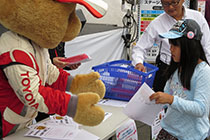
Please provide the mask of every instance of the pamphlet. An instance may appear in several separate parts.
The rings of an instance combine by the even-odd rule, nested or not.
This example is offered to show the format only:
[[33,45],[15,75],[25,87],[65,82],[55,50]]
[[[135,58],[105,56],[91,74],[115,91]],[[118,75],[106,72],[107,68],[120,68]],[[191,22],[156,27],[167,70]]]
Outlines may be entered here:
[[126,107],[124,109],[124,113],[129,117],[132,119],[140,121],[148,125],[152,126],[153,122],[154,124],[155,119],[158,114],[162,109],[164,105],[162,104],[155,104],[155,101],[150,101],[149,97],[155,92],[145,83],[139,88],[139,89],[137,92],[131,99],[128,103]]
[[43,122],[42,122],[29,126],[30,129],[29,130],[24,136],[38,137],[44,139],[50,139],[69,140],[73,140],[77,135],[79,131],[79,128],[77,123],[73,121],[71,117],[66,116],[52,115],[54,116],[50,116],[50,119]]
[[89,55],[85,54],[80,54],[75,56],[74,56],[63,59],[60,59],[60,61],[67,62],[70,64],[74,64],[86,62],[91,60],[91,57]]

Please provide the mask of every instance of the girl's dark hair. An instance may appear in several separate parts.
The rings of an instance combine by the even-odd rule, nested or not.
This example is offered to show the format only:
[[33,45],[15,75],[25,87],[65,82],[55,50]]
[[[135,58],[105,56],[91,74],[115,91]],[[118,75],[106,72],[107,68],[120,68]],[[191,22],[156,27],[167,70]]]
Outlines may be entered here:
[[183,37],[176,39],[169,39],[169,43],[176,46],[180,46],[181,49],[180,62],[177,63],[173,61],[172,57],[171,60],[171,62],[169,67],[167,71],[167,79],[169,80],[172,76],[176,69],[178,69],[178,75],[183,87],[188,89],[189,91],[190,89],[190,82],[195,68],[198,62],[199,58],[202,60],[207,62],[208,63],[202,46],[199,40],[189,39],[188,38],[183,36]]

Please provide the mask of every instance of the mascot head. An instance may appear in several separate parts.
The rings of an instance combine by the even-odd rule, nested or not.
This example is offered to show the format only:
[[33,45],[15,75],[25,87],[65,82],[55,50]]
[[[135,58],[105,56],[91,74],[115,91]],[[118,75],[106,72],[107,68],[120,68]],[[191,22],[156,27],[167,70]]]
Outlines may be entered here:
[[61,42],[70,41],[78,35],[80,31],[81,24],[78,17],[77,17],[75,12],[76,4],[81,4],[85,6],[94,16],[99,18],[103,16],[106,12],[108,5],[101,0],[1,0],[0,5],[0,23],[4,26],[10,30],[19,34],[37,43],[40,47],[47,48],[54,48]]

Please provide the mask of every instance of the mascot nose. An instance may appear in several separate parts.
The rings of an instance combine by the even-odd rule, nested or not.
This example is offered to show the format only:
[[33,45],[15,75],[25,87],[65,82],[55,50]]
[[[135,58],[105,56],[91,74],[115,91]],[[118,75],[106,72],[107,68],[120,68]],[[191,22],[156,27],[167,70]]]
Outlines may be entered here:
[[98,18],[99,18],[103,17],[106,13],[108,8],[108,4],[106,3],[102,0],[56,0],[56,1],[64,3],[77,3],[82,5],[86,7],[89,12],[94,16]]

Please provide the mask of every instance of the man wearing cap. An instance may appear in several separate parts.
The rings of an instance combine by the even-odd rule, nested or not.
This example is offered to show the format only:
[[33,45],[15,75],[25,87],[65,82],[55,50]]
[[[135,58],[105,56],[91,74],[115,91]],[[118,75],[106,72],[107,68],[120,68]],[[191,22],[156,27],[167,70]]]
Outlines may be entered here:
[[170,47],[169,43],[167,39],[163,39],[158,36],[158,33],[161,33],[169,31],[172,27],[178,20],[185,19],[195,19],[201,28],[202,33],[203,31],[203,36],[201,42],[207,58],[208,62],[210,62],[210,33],[208,25],[203,15],[197,11],[190,9],[188,9],[183,6],[184,0],[161,0],[162,5],[165,12],[152,21],[147,27],[145,31],[137,43],[133,48],[132,53],[132,59],[133,59],[132,63],[135,67],[137,69],[141,71],[145,71],[145,67],[143,65],[144,57],[146,50],[150,50],[154,43],[158,44],[160,48],[160,55],[156,61],[157,66],[159,67],[159,71],[157,71],[153,87],[155,92],[156,91],[163,91],[163,89],[165,85],[166,79],[163,73],[170,63],[171,60]]

